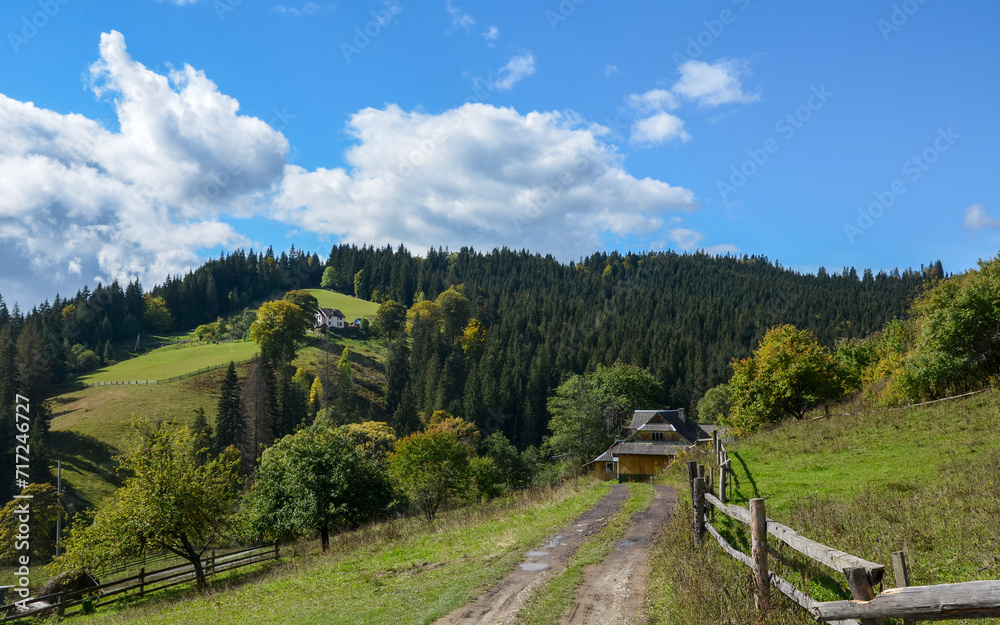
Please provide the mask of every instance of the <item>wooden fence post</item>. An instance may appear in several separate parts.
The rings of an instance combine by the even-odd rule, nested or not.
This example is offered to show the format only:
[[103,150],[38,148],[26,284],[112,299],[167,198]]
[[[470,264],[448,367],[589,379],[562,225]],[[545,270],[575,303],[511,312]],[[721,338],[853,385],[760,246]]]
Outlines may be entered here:
[[724,462],[723,465],[719,467],[719,500],[723,503],[727,503],[726,490],[729,468]]
[[720,462],[720,452],[718,438],[718,434],[717,430],[713,430],[712,435],[712,440],[713,450],[715,453],[717,466]]
[[64,586],[60,594],[58,607],[57,610],[57,614],[62,617],[65,614],[67,597],[68,592],[68,588]]
[[693,513],[694,517],[693,521],[694,539],[695,546],[700,546],[706,531],[705,527],[704,512],[705,501],[704,497],[705,491],[705,478],[699,477],[694,480],[694,496]]
[[770,601],[770,583],[767,558],[767,522],[765,506],[765,500],[761,498],[750,499],[751,529],[753,570],[755,585],[755,604],[759,612],[764,612],[769,609]]
[[144,596],[145,571],[144,566],[143,568],[140,568],[139,577],[139,596],[142,597]]
[[[844,570],[853,599],[863,601],[871,601],[875,596],[870,577],[867,571],[863,568],[848,568]],[[882,620],[876,619],[860,619],[861,625],[880,625]]]
[[687,466],[688,472],[689,482],[692,505],[694,504],[694,481],[697,476],[696,465],[697,463],[692,460],[687,462]]
[[[903,551],[892,552],[892,557],[896,587],[901,588],[909,586],[909,581],[908,570],[905,558],[905,555]],[[915,625],[916,621],[909,619],[903,619],[904,625]]]
[[277,560],[279,559],[279,545],[277,541],[275,541],[274,546],[274,559]]

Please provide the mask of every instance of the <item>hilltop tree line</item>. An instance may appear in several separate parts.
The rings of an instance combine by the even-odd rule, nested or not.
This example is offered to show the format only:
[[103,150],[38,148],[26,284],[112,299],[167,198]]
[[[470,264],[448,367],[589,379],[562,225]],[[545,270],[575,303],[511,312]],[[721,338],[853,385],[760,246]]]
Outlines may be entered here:
[[[899,272],[818,271],[818,275],[800,274],[760,256],[723,257],[665,252],[640,254],[600,253],[565,265],[551,257],[504,249],[489,252],[430,250],[421,258],[402,248],[338,245],[325,259],[293,249],[286,253],[238,251],[220,256],[183,276],[173,276],[147,293],[137,281],[84,288],[71,298],[54,297],[25,313],[0,301],[0,406],[5,416],[0,432],[0,462],[12,455],[13,426],[8,405],[17,389],[29,389],[33,400],[33,457],[39,475],[46,473],[45,440],[48,419],[45,398],[77,373],[111,363],[139,333],[155,333],[204,325],[204,332],[219,330],[216,320],[225,314],[244,336],[254,317],[233,321],[248,305],[287,290],[322,286],[381,303],[385,308],[373,330],[386,337],[389,346],[386,367],[386,416],[403,434],[417,430],[419,420],[440,409],[471,420],[485,433],[502,432],[521,449],[540,444],[548,431],[548,398],[564,379],[619,362],[649,370],[661,388],[655,402],[661,407],[688,407],[708,390],[729,378],[729,359],[747,357],[768,328],[787,323],[811,332],[828,349],[841,339],[859,339],[883,328],[892,319],[902,317],[913,294],[926,280],[944,276],[940,264]],[[292,377],[274,368],[277,397]]]
[[790,416],[801,419],[809,409],[852,396],[865,405],[895,406],[946,397],[999,385],[1000,370],[1000,256],[979,262],[977,268],[956,276],[931,275],[926,286],[912,302],[906,315],[889,321],[881,328],[867,336],[841,339],[832,347],[822,346],[811,331],[788,324],[770,329],[750,356],[731,362],[732,376],[728,382],[711,390],[699,403],[699,411],[742,432],[750,432]]

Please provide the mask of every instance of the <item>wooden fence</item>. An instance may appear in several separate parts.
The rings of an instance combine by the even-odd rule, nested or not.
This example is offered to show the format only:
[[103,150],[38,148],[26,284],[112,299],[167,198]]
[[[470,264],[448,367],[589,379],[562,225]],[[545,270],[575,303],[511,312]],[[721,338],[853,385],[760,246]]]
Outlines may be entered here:
[[[883,580],[885,567],[808,539],[792,529],[767,518],[763,498],[750,499],[749,509],[726,503],[732,476],[731,461],[722,441],[713,432],[714,465],[706,476],[704,466],[690,460],[687,464],[692,502],[694,543],[700,546],[709,533],[728,554],[750,567],[753,572],[756,604],[759,610],[767,610],[772,585],[821,622],[859,625],[876,625],[886,618],[902,619],[905,624],[930,620],[973,619],[1000,617],[1000,580],[994,580],[924,586],[909,586],[904,552],[895,552],[892,559],[896,586],[876,595],[873,588]],[[768,536],[772,536],[798,552],[844,575],[853,600],[820,602],[807,595],[768,568]],[[751,527],[751,554],[747,555],[731,546],[710,521],[708,504],[724,515]],[[716,468],[718,468],[718,490],[714,493]]]
[[[199,374],[214,370],[228,367],[229,363],[215,365],[209,366],[190,372],[169,378],[153,380],[120,380],[112,381],[92,382],[84,383],[89,387],[116,385],[145,385],[165,383],[183,380]],[[249,363],[252,359],[248,359],[234,362],[237,366]]]
[[[104,583],[96,587],[80,590],[64,590],[58,593],[30,598],[24,602],[20,601],[0,606],[1,623],[29,616],[37,616],[53,613],[63,616],[81,614],[85,601],[93,608],[101,607],[130,598],[140,597],[196,580],[192,564],[184,564],[151,571],[141,567],[138,574]],[[211,552],[201,563],[206,577],[259,563],[279,559],[279,545],[274,544],[222,553]],[[18,604],[28,606],[28,611],[18,612]]]

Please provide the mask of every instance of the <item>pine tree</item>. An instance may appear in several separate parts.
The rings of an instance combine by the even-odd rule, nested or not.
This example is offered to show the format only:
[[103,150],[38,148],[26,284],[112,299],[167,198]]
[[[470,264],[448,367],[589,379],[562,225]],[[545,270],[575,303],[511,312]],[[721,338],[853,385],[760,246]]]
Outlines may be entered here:
[[209,457],[214,456],[216,452],[213,441],[212,429],[208,422],[204,408],[200,407],[195,410],[195,420],[192,428],[193,440],[193,452],[198,460],[199,464],[205,464]]
[[273,375],[270,374],[270,366],[256,355],[251,361],[248,373],[244,383],[242,395],[243,413],[243,430],[240,445],[243,472],[247,474],[251,473],[262,451],[274,442],[275,409],[274,402]]
[[406,336],[402,334],[389,344],[385,368],[386,385],[385,396],[386,410],[391,416],[401,403],[403,391],[409,380],[409,352]]
[[214,444],[216,450],[221,451],[230,446],[239,447],[242,441],[243,423],[241,412],[241,391],[234,361],[231,361],[221,385],[217,411]]

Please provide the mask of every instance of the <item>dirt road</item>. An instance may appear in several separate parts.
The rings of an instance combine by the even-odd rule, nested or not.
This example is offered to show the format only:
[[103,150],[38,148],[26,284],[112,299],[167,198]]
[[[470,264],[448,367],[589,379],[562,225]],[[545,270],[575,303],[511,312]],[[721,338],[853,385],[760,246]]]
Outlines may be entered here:
[[525,561],[496,585],[471,603],[456,610],[438,621],[435,625],[481,624],[497,625],[514,623],[517,613],[534,590],[552,574],[563,569],[581,544],[592,534],[601,530],[609,517],[620,509],[628,495],[628,488],[623,485],[614,485],[609,493],[592,508],[575,520],[572,524],[553,536],[537,549],[527,553]]
[[584,580],[578,591],[574,604],[565,617],[560,621],[560,625],[591,625],[636,624],[645,622],[644,606],[649,574],[649,560],[650,548],[673,515],[677,499],[677,490],[664,486],[656,486],[655,498],[650,508],[636,516],[622,540],[618,542],[614,551],[602,562],[584,569]]

